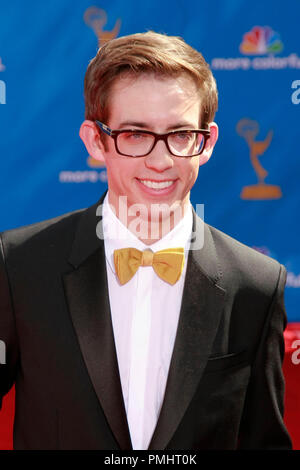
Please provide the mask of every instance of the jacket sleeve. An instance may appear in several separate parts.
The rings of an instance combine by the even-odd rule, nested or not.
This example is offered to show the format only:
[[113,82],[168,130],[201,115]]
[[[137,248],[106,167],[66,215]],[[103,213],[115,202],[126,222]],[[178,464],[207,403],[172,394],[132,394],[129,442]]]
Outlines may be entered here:
[[286,279],[286,269],[281,265],[277,284],[263,329],[262,334],[252,367],[251,375],[246,397],[243,416],[241,422],[239,444],[239,449],[292,449],[291,440],[283,420],[285,383],[282,368],[285,347],[283,333],[287,323],[287,318],[284,303],[284,290]]
[[1,234],[0,235],[0,408],[1,410],[3,396],[9,391],[13,384],[15,376],[18,359],[18,344],[16,330],[15,320],[14,316],[9,283],[5,262],[4,249]]

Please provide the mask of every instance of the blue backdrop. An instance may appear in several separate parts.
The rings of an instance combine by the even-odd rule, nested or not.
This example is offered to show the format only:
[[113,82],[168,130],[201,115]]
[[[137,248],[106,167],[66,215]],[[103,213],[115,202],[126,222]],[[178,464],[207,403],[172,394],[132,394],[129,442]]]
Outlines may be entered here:
[[109,38],[150,29],[182,37],[201,52],[210,64],[217,81],[220,100],[216,120],[220,129],[220,137],[211,160],[200,169],[198,180],[192,192],[192,204],[205,203],[205,220],[230,235],[283,263],[288,271],[286,302],[289,321],[300,321],[299,199],[299,180],[300,54],[299,25],[300,3],[292,0],[252,1],[243,0],[185,1],[181,0],[141,2],[137,0],[81,1],[68,0],[30,1],[13,0],[0,3],[0,180],[1,189],[0,210],[0,231],[29,224],[89,205],[96,202],[106,187],[106,171],[89,158],[78,134],[84,115],[83,80],[87,65],[101,43]]

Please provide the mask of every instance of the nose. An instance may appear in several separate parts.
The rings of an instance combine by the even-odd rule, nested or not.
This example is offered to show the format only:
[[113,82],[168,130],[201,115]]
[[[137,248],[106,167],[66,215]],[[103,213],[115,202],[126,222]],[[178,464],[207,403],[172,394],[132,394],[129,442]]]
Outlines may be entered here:
[[157,141],[155,146],[150,153],[150,154],[145,157],[145,163],[146,167],[158,172],[162,172],[174,166],[174,161],[171,154],[169,152],[164,141],[160,140],[161,141]]

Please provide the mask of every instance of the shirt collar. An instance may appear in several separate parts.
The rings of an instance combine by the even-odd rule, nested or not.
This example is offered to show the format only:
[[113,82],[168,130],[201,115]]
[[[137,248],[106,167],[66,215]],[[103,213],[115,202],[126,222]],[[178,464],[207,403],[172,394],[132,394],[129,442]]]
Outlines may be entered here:
[[167,248],[184,247],[186,255],[189,250],[193,219],[191,202],[189,204],[184,216],[176,226],[162,238],[150,245],[147,245],[135,236],[118,218],[113,211],[108,201],[109,193],[108,191],[103,202],[103,227],[105,250],[106,258],[113,272],[115,272],[114,262],[113,253],[114,255],[114,250],[123,248],[132,247],[142,251],[146,249],[150,249],[154,252]]

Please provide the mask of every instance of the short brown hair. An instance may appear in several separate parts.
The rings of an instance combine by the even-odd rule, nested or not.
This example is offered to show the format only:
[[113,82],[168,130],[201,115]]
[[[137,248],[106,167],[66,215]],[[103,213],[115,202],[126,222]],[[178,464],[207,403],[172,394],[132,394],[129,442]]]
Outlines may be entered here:
[[209,66],[204,59],[202,54],[187,44],[181,37],[171,36],[150,31],[145,33],[139,33],[121,37],[111,40],[100,47],[95,57],[90,62],[85,77],[84,84],[85,106],[85,118],[93,121],[97,119],[106,123],[109,117],[109,95],[112,85],[121,75],[128,74],[139,75],[145,73],[151,73],[163,77],[175,77],[185,74],[191,77],[196,84],[202,103],[201,127],[206,127],[214,118],[218,104],[218,97],[216,83]]

